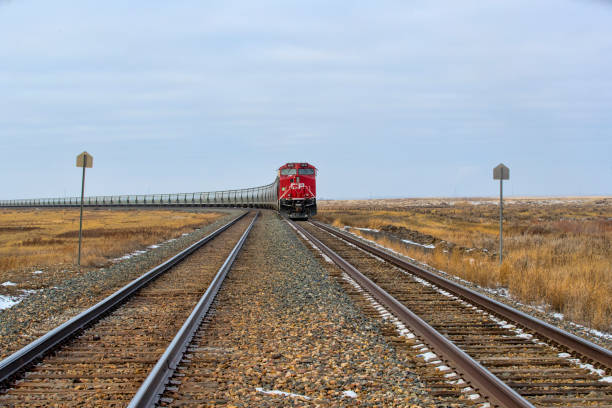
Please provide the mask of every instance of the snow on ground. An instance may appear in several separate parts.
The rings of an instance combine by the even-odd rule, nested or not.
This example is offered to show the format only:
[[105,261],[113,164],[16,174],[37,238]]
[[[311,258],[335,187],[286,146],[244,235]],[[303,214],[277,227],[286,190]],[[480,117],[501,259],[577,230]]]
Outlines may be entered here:
[[41,274],[44,272],[41,270],[37,270],[31,273],[35,274]]
[[421,357],[422,358],[427,362],[434,359],[437,359],[437,355],[435,353],[431,352],[425,352],[425,353],[417,355],[417,357]]
[[256,390],[257,391],[264,394],[273,395],[278,395],[290,397],[300,398],[308,400],[312,399],[311,398],[303,395],[287,392],[278,390],[266,390],[260,387],[257,387]]
[[22,299],[18,297],[7,296],[5,295],[0,295],[0,310],[2,310],[10,308],[15,305],[19,303]]
[[[173,238],[166,241],[157,244],[153,244],[149,246],[144,250],[137,250],[133,252],[111,260],[113,262],[118,262],[132,258],[147,253],[149,249],[150,250],[159,248],[164,245],[171,242],[176,241],[176,238]],[[190,235],[189,234],[189,233],[183,233],[182,236]]]
[[[356,230],[370,232],[375,232],[379,234],[380,230],[367,228],[355,227],[343,226],[343,230],[357,236],[362,237],[358,235],[351,232],[350,229],[354,229]],[[401,241],[407,244],[421,247],[429,249],[434,249],[436,245],[430,244],[423,244],[407,239],[401,239]]]
[[380,230],[376,229],[365,228],[355,227],[351,227],[353,228],[361,231],[376,232],[380,232]]
[[118,261],[130,259],[130,258],[138,256],[147,252],[146,250],[137,250],[133,252],[117,258],[112,259],[112,261],[116,262]]
[[17,284],[13,282],[9,281],[5,281],[7,282],[4,282],[0,285],[5,287],[12,286],[16,286]]
[[434,249],[435,247],[435,245],[431,244],[422,244],[406,239],[402,239],[402,242],[412,245],[418,246],[430,249]]
[[[23,295],[14,296],[4,295],[0,295],[0,310],[8,309],[16,305],[30,295],[34,293],[42,291],[44,289],[37,289],[35,290],[22,290]],[[7,286],[4,283],[3,286]]]

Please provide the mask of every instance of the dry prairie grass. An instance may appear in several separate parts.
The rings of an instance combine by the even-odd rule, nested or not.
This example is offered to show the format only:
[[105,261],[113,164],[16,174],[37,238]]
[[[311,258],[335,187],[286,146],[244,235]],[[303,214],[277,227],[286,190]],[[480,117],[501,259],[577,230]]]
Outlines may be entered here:
[[[319,206],[319,219],[337,226],[347,225],[381,230],[391,225],[435,237],[450,242],[451,246],[439,245],[432,252],[406,246],[396,240],[376,238],[379,243],[442,270],[486,287],[506,287],[514,298],[523,302],[550,305],[552,310],[563,313],[568,319],[602,330],[612,330],[612,198],[586,198],[579,200],[517,199],[504,204],[504,261],[500,268],[497,257],[498,243],[498,207],[493,201],[474,204],[464,200],[450,204],[445,200],[437,200],[433,206],[430,200],[423,200],[421,206],[413,199],[398,208],[398,201],[391,200],[385,205],[384,200],[378,200],[370,210],[364,201],[353,203],[354,207],[345,202],[333,202]],[[369,240],[373,237],[362,231]]]
[[[98,210],[86,209],[84,213],[83,228],[83,243],[81,264],[85,266],[102,266],[112,259],[133,251],[177,236],[214,221],[220,217],[219,213],[198,213],[164,210]],[[78,247],[79,209],[25,209],[21,210],[3,209],[0,213],[0,273],[8,271],[34,267],[39,268],[62,264],[76,264]]]

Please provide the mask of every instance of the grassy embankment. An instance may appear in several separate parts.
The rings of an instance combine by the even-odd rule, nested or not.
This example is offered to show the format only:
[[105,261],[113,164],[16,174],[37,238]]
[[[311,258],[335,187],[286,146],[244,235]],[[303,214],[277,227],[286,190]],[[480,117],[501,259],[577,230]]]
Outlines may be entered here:
[[349,226],[388,230],[390,226],[416,231],[456,244],[453,250],[445,252],[445,245],[437,245],[435,250],[426,252],[415,248],[408,248],[400,242],[382,237],[377,239],[379,243],[452,274],[487,287],[506,287],[517,300],[534,304],[547,304],[570,319],[598,329],[610,331],[612,326],[612,199],[593,199],[579,200],[510,200],[504,208],[504,261],[500,268],[497,256],[498,246],[498,207],[494,202],[475,204],[464,201],[449,205],[442,200],[431,201],[423,200],[375,200],[368,209],[368,201],[321,203],[318,218],[337,226]]
[[[212,222],[222,215],[218,213],[196,213],[162,210],[94,210],[86,209],[84,214],[83,231],[83,243],[81,264],[85,266],[102,266],[112,259],[153,244],[158,243],[191,231],[195,228]],[[51,266],[76,264],[77,256],[79,225],[79,209],[5,209],[0,211],[0,273],[7,271],[33,267],[40,268]]]

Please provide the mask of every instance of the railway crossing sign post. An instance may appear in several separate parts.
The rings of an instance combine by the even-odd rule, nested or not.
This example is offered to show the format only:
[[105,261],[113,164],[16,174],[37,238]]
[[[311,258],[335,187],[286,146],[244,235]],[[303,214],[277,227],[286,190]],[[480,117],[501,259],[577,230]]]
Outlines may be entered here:
[[499,235],[499,262],[501,266],[503,258],[503,194],[503,180],[509,180],[509,168],[502,163],[501,163],[493,169],[493,180],[500,180],[500,222],[499,226],[500,230]]
[[80,215],[79,234],[78,257],[78,265],[80,266],[81,255],[82,233],[83,207],[84,196],[85,174],[86,168],[93,168],[93,157],[85,151],[77,156],[76,161],[76,167],[82,167],[82,189],[81,194]]

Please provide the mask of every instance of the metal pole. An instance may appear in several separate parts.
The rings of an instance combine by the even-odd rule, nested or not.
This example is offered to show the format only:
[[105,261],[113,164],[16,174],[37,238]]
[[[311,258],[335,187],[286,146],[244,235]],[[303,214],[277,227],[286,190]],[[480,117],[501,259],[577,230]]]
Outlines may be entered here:
[[78,257],[78,264],[80,267],[81,255],[82,230],[83,209],[84,193],[85,176],[85,172],[87,164],[87,155],[84,155],[84,156],[82,179],[81,203],[80,206],[80,217],[79,234]]
[[503,258],[502,252],[503,254],[503,178],[500,178],[500,224],[499,243],[500,247],[499,248],[499,262],[501,266]]

